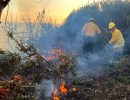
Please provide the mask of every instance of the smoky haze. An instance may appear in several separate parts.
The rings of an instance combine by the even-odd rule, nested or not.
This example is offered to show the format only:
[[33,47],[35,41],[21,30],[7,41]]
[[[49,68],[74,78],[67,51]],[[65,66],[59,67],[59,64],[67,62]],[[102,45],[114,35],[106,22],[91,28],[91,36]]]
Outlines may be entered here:
[[[129,40],[130,20],[127,18],[125,18],[121,15],[128,16],[130,15],[130,13],[126,11],[127,7],[129,7],[130,5],[130,3],[128,2],[124,2],[119,0],[114,3],[114,5],[113,6],[113,2],[106,2],[102,3],[102,11],[99,10],[97,4],[83,7],[78,10],[74,11],[69,15],[64,24],[64,25],[59,28],[58,29],[55,33],[54,36],[56,40],[55,39],[55,42],[53,36],[48,40],[46,42],[48,45],[50,42],[52,43],[50,47],[53,47],[58,44],[60,47],[64,49],[72,52],[76,54],[77,54],[77,64],[76,66],[77,76],[83,76],[87,77],[91,75],[89,74],[92,74],[96,76],[100,75],[103,69],[107,68],[109,66],[113,63],[113,60],[114,56],[118,56],[111,53],[113,52],[108,44],[109,39],[110,41],[111,35],[111,34],[108,29],[108,23],[112,21],[116,23],[117,28],[119,28],[122,32],[125,39],[125,43],[126,47],[124,49],[124,54],[128,54],[129,52],[129,48],[128,43],[129,45]],[[84,25],[84,24],[88,22],[89,18],[94,18],[96,22],[97,26],[98,25],[102,32],[99,38],[98,37],[97,46],[94,48],[98,48],[97,49],[96,53],[92,53],[90,52],[86,55],[83,54],[83,50],[82,49],[83,43],[81,39],[82,29]],[[110,7],[111,7],[111,9],[107,9]],[[53,40],[53,41],[49,41],[52,40]]]
[[[108,64],[107,59],[108,61],[108,56],[112,56],[111,49],[108,44],[108,42],[111,38],[111,34],[108,29],[108,23],[112,21],[116,23],[117,28],[119,28],[122,32],[125,39],[126,45],[124,54],[125,53],[129,53],[129,43],[130,18],[129,20],[130,12],[127,10],[130,6],[130,2],[125,2],[121,0],[119,0],[115,2],[109,2],[107,1],[101,2],[102,6],[102,10],[99,9],[98,2],[91,5],[87,5],[82,7],[77,10],[74,10],[68,17],[63,25],[59,27],[54,27],[53,25],[45,24],[39,24],[40,28],[37,32],[35,29],[32,29],[33,24],[28,23],[27,31],[31,34],[35,34],[34,36],[38,34],[42,34],[42,35],[35,38],[30,38],[30,40],[27,40],[27,43],[30,43],[37,47],[44,54],[49,53],[47,52],[53,48],[59,47],[65,50],[73,53],[76,54],[77,62],[77,64],[76,69],[79,74],[82,74],[78,76],[87,75],[86,73],[90,72],[97,73],[97,74],[101,72]],[[87,55],[84,55],[83,52],[82,29],[86,22],[87,23],[90,18],[94,18],[102,33],[99,37],[96,42],[96,52],[94,53],[89,52]],[[26,2],[24,1],[20,1],[24,3]],[[33,40],[36,40],[32,42],[29,42]],[[112,9],[107,9],[110,8]]]
[[[113,2],[106,2],[106,1],[101,3],[102,5],[102,10],[100,10],[98,6],[99,2],[95,3],[92,5],[87,5],[79,9],[72,12],[68,17],[63,25],[59,27],[54,27],[53,25],[45,24],[39,24],[40,29],[38,31],[34,29],[32,29],[33,24],[29,23],[27,25],[27,32],[29,32],[32,36],[32,33],[34,37],[33,39],[31,38],[24,42],[30,43],[37,47],[43,54],[45,54],[51,49],[57,47],[59,47],[67,51],[69,51],[75,54],[76,54],[77,60],[77,71],[82,70],[80,73],[85,70],[86,71],[88,72],[89,71],[88,67],[89,68],[96,71],[93,73],[95,73],[103,69],[105,63],[107,66],[107,62],[105,60],[107,59],[106,56],[111,54],[111,50],[109,46],[108,45],[108,41],[110,40],[111,36],[111,34],[108,29],[108,23],[111,21],[115,22],[118,29],[119,28],[121,30],[125,38],[126,42],[126,46],[128,45],[129,41],[129,31],[130,21],[128,17],[129,17],[130,13],[126,11],[126,3],[128,7],[130,6],[130,2],[126,2],[119,0],[114,3],[114,5],[113,6]],[[83,45],[82,36],[82,29],[85,24],[86,23],[87,23],[90,18],[94,18],[102,33],[101,34],[97,40],[96,43],[97,44],[95,48],[96,48],[96,53],[94,53],[94,54],[90,52],[86,55],[83,54],[83,48],[82,50]],[[23,0],[25,1],[17,1],[20,3],[26,3],[27,1]],[[96,67],[96,65],[101,65],[101,63],[103,68]],[[129,52],[128,48],[126,49],[125,47],[125,51]],[[94,68],[92,67],[90,67],[90,65],[94,66]],[[127,16],[126,18],[121,15]],[[111,9],[107,9],[110,7],[111,7]],[[32,42],[31,43],[32,40],[36,40]],[[41,36],[39,35],[37,34],[41,34]],[[120,19],[120,23],[119,21]],[[36,35],[36,39],[35,37]]]
[[[83,7],[78,10],[72,12],[68,17],[63,25],[59,27],[55,28],[53,26],[49,25],[42,25],[42,28],[46,30],[43,31],[45,32],[43,36],[37,39],[38,38],[34,39],[38,41],[31,43],[35,46],[40,49],[43,54],[45,53],[45,54],[50,50],[58,46],[59,47],[65,50],[73,53],[76,54],[76,59],[77,63],[75,69],[77,73],[77,77],[88,77],[89,79],[90,75],[93,75],[98,76],[101,74],[102,70],[113,64],[113,58],[117,56],[118,55],[113,54],[111,49],[108,43],[111,37],[111,34],[108,29],[108,23],[112,21],[116,23],[117,28],[118,28],[122,31],[124,38],[125,36],[126,45],[124,53],[129,53],[129,46],[128,48],[130,42],[129,41],[130,20],[129,18],[130,14],[129,10],[128,12],[126,11],[130,6],[130,2],[124,2],[120,0],[113,3],[115,4],[106,2],[102,3],[102,11],[99,10],[97,5],[98,3],[94,5],[88,5]],[[98,25],[102,32],[98,39],[97,38],[95,49],[96,47],[96,52],[94,53],[90,52],[85,55],[82,48],[83,47],[82,34],[82,29],[85,23],[87,23],[90,18],[94,18],[96,22],[97,26]],[[46,96],[51,96],[51,95],[50,91],[54,88],[54,84],[51,80],[47,80],[42,82],[39,86],[43,87],[44,85],[44,89],[40,89],[43,91],[45,89],[47,92],[46,87],[52,87],[48,93],[45,92]],[[128,16],[126,17],[123,16]]]

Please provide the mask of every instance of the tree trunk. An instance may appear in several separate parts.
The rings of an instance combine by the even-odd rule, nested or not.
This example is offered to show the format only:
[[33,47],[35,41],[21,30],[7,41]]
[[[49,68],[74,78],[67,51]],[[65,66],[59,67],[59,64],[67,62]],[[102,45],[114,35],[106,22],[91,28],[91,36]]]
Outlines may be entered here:
[[10,1],[11,0],[0,0],[0,19],[1,21],[1,16],[3,9],[7,6]]

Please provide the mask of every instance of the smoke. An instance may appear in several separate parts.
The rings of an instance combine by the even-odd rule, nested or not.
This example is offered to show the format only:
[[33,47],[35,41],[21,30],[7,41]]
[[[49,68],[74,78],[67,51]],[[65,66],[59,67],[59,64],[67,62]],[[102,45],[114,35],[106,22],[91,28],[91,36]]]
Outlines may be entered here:
[[[16,0],[13,2],[15,2],[17,7],[19,11],[23,12],[27,12],[29,9],[29,11],[33,10],[31,8],[35,7],[36,8],[34,9],[39,8],[35,6],[37,5],[34,5],[35,1],[33,0]],[[32,10],[30,10],[30,9],[31,9]]]
[[39,100],[43,100],[43,98],[48,98],[52,96],[52,92],[54,91],[54,84],[52,80],[51,79],[49,80],[43,80],[42,83],[36,85],[37,88],[36,93],[35,99],[37,100],[41,99]]
[[38,3],[36,2],[39,0],[14,0],[13,4],[15,4],[18,10],[21,12],[25,13],[25,12],[29,14],[31,13],[34,17],[34,10],[36,13],[38,9],[39,10],[44,6],[42,4],[44,3],[42,1]]
[[[63,26],[62,26],[58,28],[54,28],[51,26],[47,26],[43,25],[44,32],[46,32],[43,36],[37,39],[38,41],[35,42],[34,45],[41,50],[45,54],[49,52],[46,52],[53,48],[59,47],[67,51],[71,51],[72,53],[76,54],[76,63],[77,61],[76,67],[77,77],[84,77],[88,78],[92,76],[96,76],[98,77],[102,72],[102,71],[115,61],[118,54],[114,53],[112,49],[108,44],[109,37],[111,37],[110,33],[107,29],[108,22],[112,21],[112,20],[117,17],[112,17],[113,11],[106,11],[107,9],[105,11],[105,6],[103,6],[104,8],[103,12],[99,12],[97,8],[97,6],[89,6],[91,7],[86,7],[82,8],[78,11],[76,11],[72,12],[68,18],[67,17],[66,21]],[[94,53],[92,52],[91,51],[85,54],[83,52],[83,48],[82,33],[82,29],[85,23],[87,23],[89,18],[93,17],[96,21],[96,22],[100,29],[101,28],[102,32],[98,39],[97,39],[95,48],[97,49]],[[38,85],[38,88],[43,94],[46,98],[51,96],[54,89],[54,84],[52,80],[43,80],[43,82],[42,83]],[[112,13],[108,14],[108,12],[112,12]],[[39,99],[40,96],[36,96],[39,97],[36,99]],[[115,8],[112,6],[115,9],[117,9],[118,8]],[[115,10],[117,14],[117,12],[116,10]],[[116,13],[115,15],[115,16],[117,15]],[[105,31],[104,29],[105,27]]]
[[114,61],[114,57],[115,58],[112,54],[112,52],[110,55],[110,51],[113,50],[109,47],[111,46],[106,45],[105,48],[100,51],[93,53],[87,53],[87,54],[77,58],[77,63],[76,68],[77,76],[79,77],[83,77],[90,78],[92,76],[98,77],[102,72],[103,70],[109,66],[112,60]]

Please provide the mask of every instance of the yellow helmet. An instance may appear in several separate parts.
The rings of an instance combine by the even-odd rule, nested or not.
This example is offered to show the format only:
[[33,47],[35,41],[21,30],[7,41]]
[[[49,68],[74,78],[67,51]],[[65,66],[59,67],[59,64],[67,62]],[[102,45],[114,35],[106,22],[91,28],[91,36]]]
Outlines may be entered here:
[[115,23],[114,22],[110,22],[108,28],[110,29],[114,27],[115,27]]
[[95,21],[94,18],[90,18],[89,21]]

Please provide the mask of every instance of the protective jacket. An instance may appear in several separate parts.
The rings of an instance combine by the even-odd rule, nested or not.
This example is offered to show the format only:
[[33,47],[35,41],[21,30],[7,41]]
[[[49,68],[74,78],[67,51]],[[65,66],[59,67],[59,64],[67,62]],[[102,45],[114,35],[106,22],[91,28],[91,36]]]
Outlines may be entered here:
[[108,42],[111,44],[113,44],[113,47],[116,48],[124,47],[124,42],[125,44],[124,38],[120,30],[116,28],[114,31],[113,33],[112,31],[112,37],[110,41]]
[[93,22],[88,22],[90,23],[86,23],[83,28],[82,31],[83,35],[88,36],[94,36],[99,33],[101,33],[101,32],[97,25]]

